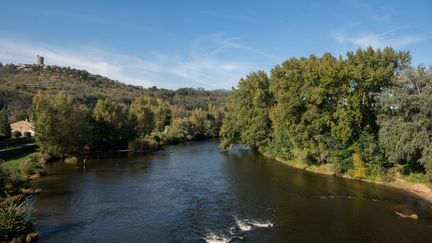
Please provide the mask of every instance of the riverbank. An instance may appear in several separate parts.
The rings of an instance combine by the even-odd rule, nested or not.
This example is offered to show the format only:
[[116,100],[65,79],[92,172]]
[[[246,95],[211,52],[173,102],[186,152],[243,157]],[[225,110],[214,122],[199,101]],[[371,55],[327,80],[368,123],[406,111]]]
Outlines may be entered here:
[[423,200],[429,203],[432,208],[432,188],[427,185],[423,183],[414,183],[407,180],[407,177],[402,176],[398,176],[391,181],[387,182],[379,179],[374,180],[365,178],[356,178],[346,174],[342,175],[336,175],[332,170],[330,164],[322,165],[308,165],[299,161],[287,161],[273,156],[267,153],[263,153],[263,156],[273,159],[288,166],[299,169],[309,172],[326,175],[332,176],[336,176],[347,179],[363,181],[365,182],[378,184],[406,191],[414,196]]
[[41,176],[46,174],[41,163],[41,155],[34,151],[33,153],[27,154],[8,160],[0,162],[0,219],[0,241],[13,242],[31,242],[37,240],[38,234],[34,229],[34,225],[30,217],[31,213],[30,207],[27,198],[29,195],[39,194],[42,190],[33,188],[30,186],[29,181],[37,179]]

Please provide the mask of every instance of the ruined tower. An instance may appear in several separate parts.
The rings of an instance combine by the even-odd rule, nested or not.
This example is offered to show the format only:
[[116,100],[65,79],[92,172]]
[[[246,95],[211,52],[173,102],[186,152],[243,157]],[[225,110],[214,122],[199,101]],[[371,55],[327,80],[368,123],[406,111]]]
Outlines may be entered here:
[[44,57],[43,56],[37,55],[36,60],[36,64],[39,65],[44,65]]

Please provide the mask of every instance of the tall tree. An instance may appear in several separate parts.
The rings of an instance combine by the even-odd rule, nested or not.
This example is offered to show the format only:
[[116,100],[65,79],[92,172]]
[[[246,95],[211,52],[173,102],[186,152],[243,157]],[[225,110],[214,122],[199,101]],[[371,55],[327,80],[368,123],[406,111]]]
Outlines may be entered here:
[[32,120],[34,125],[36,141],[42,153],[57,157],[62,157],[74,153],[81,153],[85,151],[89,144],[90,132],[90,112],[84,105],[80,105],[76,100],[62,92],[54,96],[39,93],[33,97]]
[[379,134],[379,139],[380,143],[385,149],[386,157],[390,163],[404,165],[405,173],[422,171],[427,170],[432,177],[432,76],[432,68],[427,69],[421,66],[416,69],[410,68],[405,70],[400,76],[394,86],[390,87],[377,96],[380,103],[380,113],[378,123],[380,127]]
[[155,127],[155,115],[152,109],[155,106],[156,102],[154,99],[149,96],[144,95],[137,98],[131,105],[129,111],[129,117],[134,126],[136,132],[139,137],[143,137],[151,133]]
[[8,111],[6,108],[4,108],[0,110],[0,140],[3,139],[7,139],[11,138],[11,127],[9,122]]
[[221,129],[221,147],[228,147],[236,143],[241,143],[248,146],[258,147],[268,141],[268,135],[271,134],[271,124],[268,113],[272,100],[269,90],[269,77],[265,72],[261,71],[257,72],[251,73],[245,78],[240,80],[238,88],[233,90],[228,103],[229,114],[225,119]]
[[128,122],[128,115],[126,107],[107,99],[103,100],[98,100],[94,109],[93,114],[95,122],[94,146],[98,148],[104,148],[106,149],[127,146],[128,141],[132,139],[133,135],[132,130]]

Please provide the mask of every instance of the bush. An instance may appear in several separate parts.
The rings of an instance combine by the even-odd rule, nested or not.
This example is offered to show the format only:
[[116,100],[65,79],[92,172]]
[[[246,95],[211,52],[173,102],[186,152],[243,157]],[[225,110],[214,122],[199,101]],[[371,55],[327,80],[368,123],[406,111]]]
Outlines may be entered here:
[[366,168],[364,164],[364,162],[361,157],[358,153],[353,153],[352,158],[353,163],[354,167],[353,176],[357,178],[366,178]]
[[24,137],[30,137],[33,135],[29,132],[28,131],[24,132]]
[[72,157],[68,157],[63,161],[67,164],[76,164],[78,162],[78,158],[75,156],[70,156]]
[[16,138],[20,138],[22,135],[23,134],[19,131],[13,131],[12,134],[13,137]]
[[[6,189],[9,179],[9,172],[4,166],[0,166],[0,189],[3,191],[0,191],[0,195],[4,193],[2,192]],[[2,163],[1,160],[0,163]]]
[[41,167],[41,163],[40,162],[41,158],[39,156],[35,155],[31,155],[30,158],[27,159],[21,162],[19,166],[19,171],[20,169],[21,174],[26,175],[35,172],[36,170],[37,169]]
[[152,150],[157,149],[161,146],[160,145],[158,141],[160,141],[160,138],[157,136],[145,136],[147,137],[142,137],[138,138],[135,140],[130,142],[129,144],[129,148],[133,150]]
[[7,234],[5,235],[13,236],[21,234],[27,232],[34,227],[31,222],[30,217],[30,209],[28,201],[20,202],[15,202],[12,200],[7,199],[4,203],[0,204],[0,232],[2,235]]

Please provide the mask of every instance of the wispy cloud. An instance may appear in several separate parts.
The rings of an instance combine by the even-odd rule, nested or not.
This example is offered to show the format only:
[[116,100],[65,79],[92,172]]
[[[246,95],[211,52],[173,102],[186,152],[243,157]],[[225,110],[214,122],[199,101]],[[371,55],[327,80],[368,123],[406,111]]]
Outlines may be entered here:
[[377,48],[382,48],[388,46],[399,48],[407,46],[411,44],[422,42],[428,39],[420,35],[403,34],[399,34],[395,30],[379,33],[368,33],[356,34],[350,35],[343,32],[335,32],[330,35],[337,41],[342,44],[348,44],[364,48],[370,46]]
[[397,12],[393,5],[391,4],[387,5],[379,1],[375,1],[369,2],[362,0],[340,0],[341,3],[346,6],[356,9],[364,15],[366,15],[370,20],[377,21],[385,21],[390,20],[395,16]]
[[200,11],[199,13],[216,17],[221,18],[232,20],[239,20],[244,22],[248,22],[252,23],[256,21],[252,18],[244,15],[232,15],[218,12],[210,11]]
[[153,53],[143,57],[128,55],[108,50],[103,50],[92,47],[82,47],[78,48],[53,46],[45,43],[39,43],[20,40],[0,36],[0,62],[33,63],[37,53],[46,57],[46,64],[68,66],[80,69],[85,69],[92,73],[100,74],[130,84],[141,85],[145,87],[154,85],[166,88],[192,87],[217,88],[229,88],[236,85],[237,81],[249,72],[256,69],[256,65],[248,60],[232,60],[223,55],[227,52],[238,51],[247,51],[252,55],[269,58],[273,56],[247,46],[239,44],[236,38],[227,38],[220,34],[199,39],[192,44],[189,50],[181,53]]

